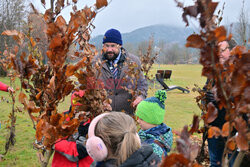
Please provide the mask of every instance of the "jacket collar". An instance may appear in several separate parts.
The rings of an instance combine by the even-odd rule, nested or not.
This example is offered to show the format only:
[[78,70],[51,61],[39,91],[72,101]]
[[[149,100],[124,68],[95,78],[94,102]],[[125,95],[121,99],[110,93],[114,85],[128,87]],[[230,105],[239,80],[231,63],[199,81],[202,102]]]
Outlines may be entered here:
[[146,134],[151,134],[155,136],[158,136],[166,133],[172,129],[165,124],[163,123],[155,127],[148,129],[144,131],[142,129],[142,133],[143,132]]
[[[154,166],[157,167],[157,165],[160,161],[160,159],[153,151],[153,150],[152,146],[148,145],[143,145],[143,146],[132,154],[120,167],[124,167],[139,166],[147,167],[152,166],[150,167]],[[155,164],[151,166],[152,165],[148,165],[155,161]]]

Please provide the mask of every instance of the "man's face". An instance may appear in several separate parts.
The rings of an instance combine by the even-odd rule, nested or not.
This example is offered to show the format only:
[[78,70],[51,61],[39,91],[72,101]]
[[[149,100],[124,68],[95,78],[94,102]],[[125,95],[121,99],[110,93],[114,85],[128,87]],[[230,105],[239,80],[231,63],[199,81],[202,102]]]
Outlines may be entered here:
[[107,60],[111,60],[111,61],[116,59],[119,54],[121,46],[115,43],[107,42],[108,43],[104,43],[103,46],[103,51],[104,55]]
[[220,55],[220,59],[219,60],[221,64],[224,64],[225,60],[226,62],[230,56],[230,53],[229,46],[228,42],[224,41],[219,43]]

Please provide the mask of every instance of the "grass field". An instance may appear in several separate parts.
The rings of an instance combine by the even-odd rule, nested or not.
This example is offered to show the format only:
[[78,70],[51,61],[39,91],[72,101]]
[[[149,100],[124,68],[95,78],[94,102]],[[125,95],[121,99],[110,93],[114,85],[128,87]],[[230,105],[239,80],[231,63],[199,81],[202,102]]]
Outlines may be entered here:
[[[35,139],[35,131],[32,127],[31,121],[26,113],[22,112],[17,114],[16,133],[16,144],[8,153],[4,158],[5,160],[0,162],[0,166],[18,166],[22,167],[33,166],[40,166],[36,154],[36,150],[34,150],[32,144]],[[179,130],[185,125],[191,124],[193,113],[199,114],[200,111],[195,102],[194,97],[198,95],[197,93],[192,91],[188,94],[183,93],[178,90],[173,90],[168,92],[167,93],[166,108],[165,123],[171,127],[175,130]],[[166,81],[168,85],[176,85],[190,88],[190,91],[194,86],[195,83],[201,87],[204,85],[206,79],[203,77],[201,77],[201,65],[155,65],[151,72],[153,74],[155,74],[157,69],[164,69],[173,70],[171,80]],[[4,149],[5,139],[7,134],[6,123],[5,123],[11,110],[11,104],[1,100],[0,105],[0,121],[1,125],[0,130],[0,154],[4,153]],[[70,104],[70,97],[67,97],[65,101],[59,105],[59,111],[61,112],[67,110]],[[153,96],[156,89],[160,87],[155,84],[157,86],[151,86],[148,92],[148,97]],[[0,97],[5,97],[6,99],[10,99],[9,94],[1,91],[0,93]],[[5,83],[9,85],[9,81],[8,78],[0,78],[0,81]]]

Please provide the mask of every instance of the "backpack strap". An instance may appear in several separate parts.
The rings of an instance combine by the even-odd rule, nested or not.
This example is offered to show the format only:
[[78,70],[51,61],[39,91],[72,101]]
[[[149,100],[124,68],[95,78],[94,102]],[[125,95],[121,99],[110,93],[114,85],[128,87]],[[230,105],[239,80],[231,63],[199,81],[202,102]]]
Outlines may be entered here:
[[163,150],[165,156],[167,156],[167,151],[166,153],[167,148],[163,143],[158,140],[154,140],[154,143],[161,147]]

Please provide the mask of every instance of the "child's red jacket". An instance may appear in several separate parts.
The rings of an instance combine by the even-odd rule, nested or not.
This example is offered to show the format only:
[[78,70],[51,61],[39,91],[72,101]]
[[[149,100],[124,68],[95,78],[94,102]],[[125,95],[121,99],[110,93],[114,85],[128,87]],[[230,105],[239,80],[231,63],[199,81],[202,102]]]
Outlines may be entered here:
[[75,141],[69,141],[65,139],[60,139],[55,145],[55,151],[54,156],[52,162],[52,167],[88,167],[92,164],[93,160],[90,156],[88,156],[86,149],[82,144],[83,143],[78,143]]
[[[65,138],[66,139],[59,139],[55,144],[55,151],[52,162],[52,167],[90,167],[90,166],[93,162],[93,160],[88,154],[85,146],[83,145],[85,137],[79,135],[79,133],[77,133],[77,135],[73,137],[74,139],[75,137],[76,141],[71,141]],[[63,113],[66,114],[70,112],[71,112],[71,108],[70,106],[70,110]],[[91,122],[90,121],[89,119],[88,121],[84,123],[84,125]],[[69,117],[65,120],[69,120],[70,119]]]
[[8,92],[8,86],[1,82],[0,83],[0,90],[7,92]]

